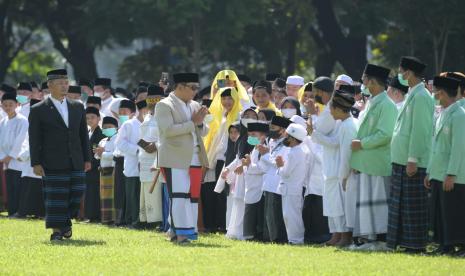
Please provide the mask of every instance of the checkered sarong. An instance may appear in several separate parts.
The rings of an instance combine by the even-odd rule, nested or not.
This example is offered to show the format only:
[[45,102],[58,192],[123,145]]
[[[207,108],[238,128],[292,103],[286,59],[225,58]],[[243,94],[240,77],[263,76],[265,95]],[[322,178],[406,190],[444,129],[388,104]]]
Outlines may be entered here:
[[406,167],[401,165],[393,164],[393,168],[389,204],[387,246],[394,249],[399,246],[416,249],[421,249],[426,246],[428,238],[428,229],[429,223],[428,214],[427,191],[423,184],[426,173],[426,169],[419,168],[417,174],[411,178],[406,175]]
[[109,167],[107,168],[102,168],[100,175],[100,197],[101,219],[102,223],[107,223],[114,222],[115,220],[114,194],[114,173],[113,175],[114,168]]

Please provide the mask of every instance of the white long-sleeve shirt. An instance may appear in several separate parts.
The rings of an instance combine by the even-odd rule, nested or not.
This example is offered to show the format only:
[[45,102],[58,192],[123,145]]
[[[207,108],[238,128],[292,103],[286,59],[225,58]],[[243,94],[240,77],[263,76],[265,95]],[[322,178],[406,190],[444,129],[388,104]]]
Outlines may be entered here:
[[315,141],[323,146],[323,173],[325,180],[337,179],[341,181],[348,178],[350,171],[350,166],[351,146],[352,140],[356,137],[357,129],[355,121],[351,116],[336,126],[336,129],[329,135],[325,135],[317,131],[313,132],[312,137]]
[[28,121],[22,114],[17,114],[16,116],[10,119],[6,116],[0,123],[0,160],[8,156],[13,157],[8,166],[8,169],[16,170],[21,171],[23,167],[20,161],[17,160],[20,154],[24,140],[26,139],[28,128]]
[[[153,181],[155,177],[155,173],[150,170],[153,166],[157,164],[157,152],[149,153],[144,150],[145,149],[140,148],[138,157],[140,166],[140,178],[141,182],[149,182]],[[156,147],[159,148],[159,135],[158,126],[154,116],[148,113],[145,117],[140,127],[140,135],[143,140],[150,143],[155,143]]]
[[312,116],[314,119],[313,125],[315,130],[321,133],[326,135],[332,132],[336,126],[336,121],[331,115],[329,106],[326,106],[324,109],[316,118]]
[[304,142],[309,150],[309,164],[307,176],[305,196],[312,194],[322,196],[323,194],[323,190],[324,184],[322,168],[322,154],[323,150],[321,145],[314,142],[309,135]]
[[101,102],[102,103],[100,111],[101,111],[105,116],[114,117],[111,111],[111,106],[114,99],[114,98],[115,97],[111,96],[110,97],[106,99]]
[[245,195],[244,200],[246,204],[252,204],[257,203],[261,199],[263,192],[263,176],[264,172],[258,164],[259,160],[259,153],[255,147],[250,155],[251,161],[248,167],[246,167],[244,172],[245,184]]
[[307,173],[308,165],[308,150],[305,144],[302,143],[298,145],[289,149],[289,151],[283,167],[279,168],[277,173],[280,177],[280,181],[279,190],[283,196],[292,195],[302,195],[305,179]]
[[115,166],[115,163],[113,159],[114,157],[114,153],[116,146],[116,142],[117,136],[118,134],[113,135],[115,136],[105,138],[100,141],[98,146],[104,148],[104,150],[101,157],[100,157],[96,155],[95,156],[96,159],[100,159],[100,166],[103,168],[110,168]]
[[29,143],[28,134],[26,134],[26,137],[22,145],[22,148],[20,153],[18,159],[21,163],[23,167],[21,177],[29,177],[39,179],[43,178],[42,177],[35,174],[34,175],[33,168],[30,162],[30,150]]
[[284,146],[281,142],[285,139],[280,139],[276,140],[272,139],[269,142],[270,151],[262,156],[259,161],[258,164],[264,173],[263,178],[263,191],[275,193],[280,194],[278,187],[280,182],[280,178],[277,174],[278,166],[277,168],[275,160],[277,156],[282,156],[284,160],[286,159],[290,148]]
[[138,155],[139,147],[137,144],[140,139],[140,130],[141,122],[135,117],[123,123],[120,129],[116,141],[116,145],[118,149],[124,157],[124,168],[123,172],[126,177],[139,177],[138,159]]

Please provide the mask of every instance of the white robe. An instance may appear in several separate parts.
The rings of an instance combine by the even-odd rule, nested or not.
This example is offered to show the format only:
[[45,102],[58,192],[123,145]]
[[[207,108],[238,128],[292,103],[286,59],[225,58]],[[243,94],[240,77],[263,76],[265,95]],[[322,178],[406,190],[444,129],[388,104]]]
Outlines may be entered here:
[[281,180],[278,188],[282,195],[282,200],[283,216],[289,243],[296,244],[302,244],[304,241],[304,232],[305,232],[302,215],[303,203],[302,193],[308,168],[308,148],[303,143],[290,149],[283,166],[277,170]]
[[313,137],[318,143],[322,144],[327,155],[328,160],[332,160],[331,162],[324,164],[325,182],[323,197],[323,214],[331,220],[329,224],[332,232],[347,232],[346,222],[344,217],[345,213],[345,200],[346,192],[343,191],[342,186],[343,181],[348,179],[350,171],[351,142],[356,136],[357,131],[356,124],[352,117],[341,122],[333,132],[329,135],[324,135],[318,132],[314,132]]
[[270,152],[262,156],[259,161],[258,164],[261,169],[264,173],[263,178],[263,191],[270,192],[277,194],[281,194],[278,189],[280,181],[280,177],[277,173],[278,169],[275,160],[277,156],[281,156],[286,158],[290,149],[282,144],[283,139],[275,140],[271,139],[269,142]]
[[27,133],[26,137],[22,145],[21,151],[19,155],[18,159],[21,163],[23,167],[21,177],[28,177],[32,178],[41,179],[42,177],[37,175],[33,173],[33,168],[31,165],[30,159],[30,155],[29,138]]
[[243,223],[245,207],[245,203],[244,199],[245,195],[245,180],[244,173],[240,174],[235,174],[234,171],[237,167],[242,166],[241,160],[237,156],[236,159],[229,164],[226,168],[229,168],[228,178],[232,177],[233,179],[230,184],[231,186],[231,195],[232,203],[231,212],[227,229],[226,237],[233,239],[242,240],[244,239],[243,234]]
[[251,159],[251,164],[246,168],[244,173],[245,175],[245,193],[244,200],[245,204],[253,204],[259,202],[263,194],[263,176],[264,172],[261,169],[258,164],[259,160],[258,159],[259,153],[257,149],[254,149],[250,155]]
[[115,166],[114,155],[113,156],[116,147],[116,143],[115,142],[117,138],[117,134],[113,135],[115,136],[105,138],[100,141],[98,146],[104,148],[104,150],[101,157],[97,155],[95,155],[95,159],[100,159],[100,166],[103,168],[112,168]]
[[5,163],[4,165],[4,169],[10,169],[18,171],[22,171],[24,165],[19,161],[17,160],[20,154],[22,149],[22,145],[27,136],[28,126],[28,121],[22,114],[17,114],[14,118],[10,119],[7,117],[3,118],[0,124],[0,160],[8,156],[13,157],[9,164],[7,168]]
[[140,139],[140,129],[141,123],[136,116],[123,124],[120,129],[116,142],[117,147],[124,157],[124,168],[123,172],[126,177],[139,177],[138,158],[138,153],[139,147],[137,144]]

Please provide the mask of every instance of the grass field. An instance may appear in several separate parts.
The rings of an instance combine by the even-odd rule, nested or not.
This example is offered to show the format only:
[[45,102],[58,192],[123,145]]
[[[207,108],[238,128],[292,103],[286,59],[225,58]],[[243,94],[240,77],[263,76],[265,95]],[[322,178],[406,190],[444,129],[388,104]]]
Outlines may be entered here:
[[14,220],[0,218],[0,275],[104,275],[152,275],[156,274],[219,275],[302,275],[367,275],[465,275],[465,260],[447,257],[412,256],[403,254],[350,252],[329,248],[264,244],[226,240],[222,235],[209,235],[201,236],[199,241],[187,246],[179,246],[166,241],[164,235],[155,232],[120,229],[88,224],[75,224],[73,239],[59,244],[51,244],[49,240],[50,233],[44,227],[43,221],[31,220]]

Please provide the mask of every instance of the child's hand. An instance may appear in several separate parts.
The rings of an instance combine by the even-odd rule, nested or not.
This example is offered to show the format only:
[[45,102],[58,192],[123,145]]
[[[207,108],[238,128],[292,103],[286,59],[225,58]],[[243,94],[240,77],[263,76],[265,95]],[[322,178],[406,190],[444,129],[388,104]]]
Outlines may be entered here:
[[226,180],[229,172],[229,169],[224,169],[221,174],[221,178],[224,180]]
[[250,155],[248,153],[247,155],[246,153],[245,158],[242,159],[242,164],[243,166],[247,166],[248,167],[250,165],[251,161]]
[[284,166],[284,161],[282,157],[283,156],[277,156],[275,160],[277,167],[280,168]]
[[98,147],[93,150],[94,154],[95,154],[100,157],[102,156],[104,149],[103,147]]
[[234,171],[235,174],[240,175],[243,173],[243,166],[241,165],[237,167]]

